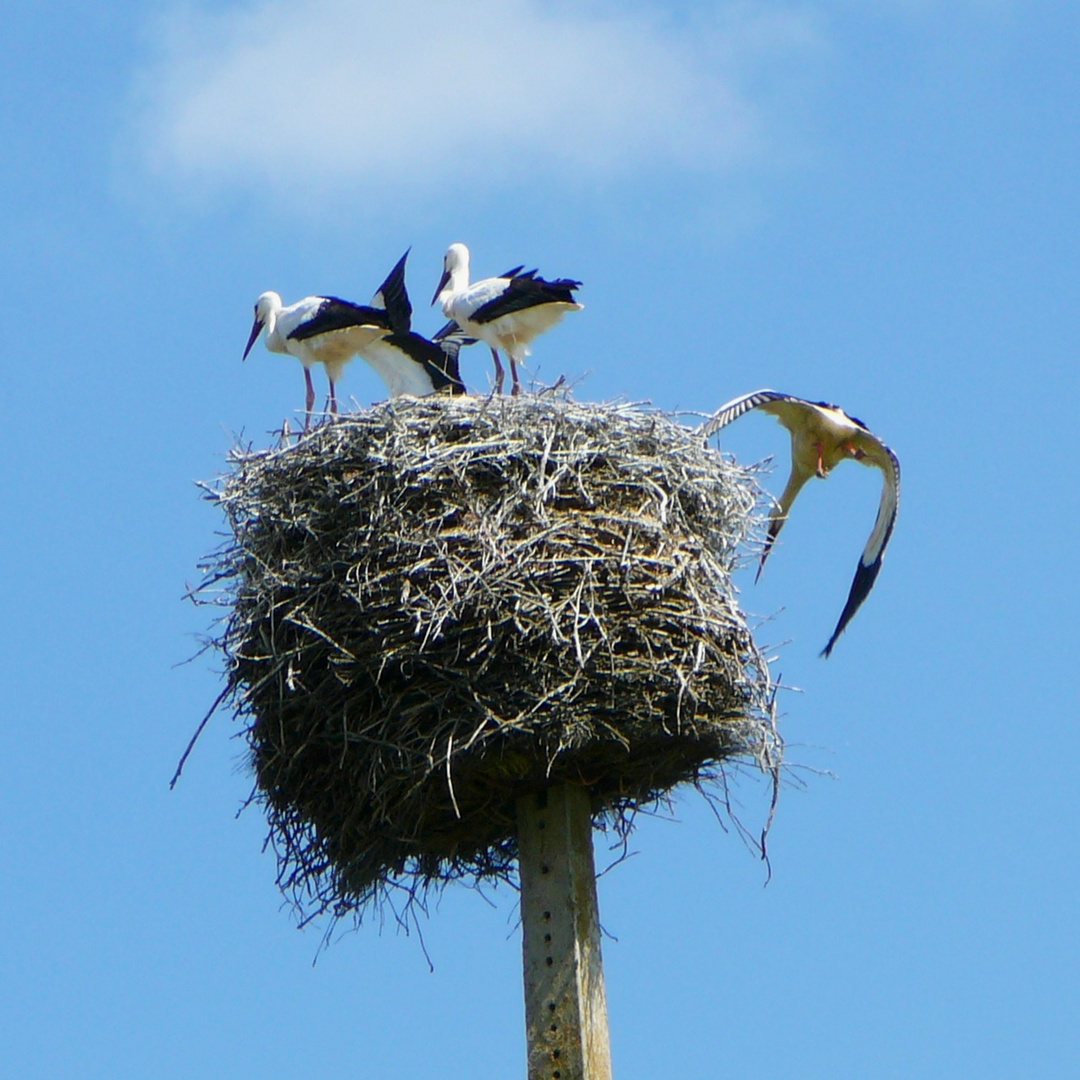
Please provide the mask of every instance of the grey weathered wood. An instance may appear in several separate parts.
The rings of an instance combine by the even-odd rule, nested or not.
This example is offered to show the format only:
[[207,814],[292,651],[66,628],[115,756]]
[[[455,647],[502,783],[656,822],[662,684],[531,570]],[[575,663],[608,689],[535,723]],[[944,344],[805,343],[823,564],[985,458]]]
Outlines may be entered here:
[[528,1080],[611,1080],[610,1047],[603,976],[589,796],[584,789],[569,785],[557,785],[517,802],[528,1066]]

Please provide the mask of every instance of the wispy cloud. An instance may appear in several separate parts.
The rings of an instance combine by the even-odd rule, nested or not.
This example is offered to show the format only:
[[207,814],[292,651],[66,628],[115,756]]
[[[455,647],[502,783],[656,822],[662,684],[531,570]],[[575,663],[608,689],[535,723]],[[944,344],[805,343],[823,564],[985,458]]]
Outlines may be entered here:
[[707,18],[675,18],[660,3],[569,3],[534,0],[374,0],[258,0],[213,14],[187,7],[175,9],[156,29],[157,58],[139,76],[140,154],[153,172],[196,186],[347,189],[373,193],[391,186],[450,191],[465,183],[503,182],[523,176],[611,178],[633,171],[723,172],[766,155],[774,135],[775,88],[814,63],[822,43],[809,17],[775,4],[717,3]]

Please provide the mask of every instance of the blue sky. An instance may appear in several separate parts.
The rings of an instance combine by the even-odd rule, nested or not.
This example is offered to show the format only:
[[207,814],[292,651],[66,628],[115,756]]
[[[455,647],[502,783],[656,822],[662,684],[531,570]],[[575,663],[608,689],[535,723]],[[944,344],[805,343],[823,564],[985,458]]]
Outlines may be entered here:
[[[4,719],[0,731],[0,1038],[7,1077],[523,1076],[525,1064],[515,895],[448,891],[423,928],[432,974],[416,938],[370,924],[319,952],[324,925],[299,932],[276,892],[258,811],[236,814],[250,787],[234,727],[223,717],[209,727],[175,792],[166,787],[179,753],[221,684],[211,658],[184,665],[209,625],[181,596],[223,524],[191,483],[218,474],[235,434],[260,442],[303,404],[299,366],[260,347],[241,365],[253,300],[263,289],[367,298],[407,245],[419,330],[441,321],[425,310],[448,242],[466,240],[480,276],[519,262],[583,280],[585,310],[536,343],[533,371],[579,379],[578,397],[647,399],[664,408],[706,411],[762,385],[836,402],[867,421],[899,454],[905,472],[899,522],[877,587],[827,662],[816,657],[837,618],[878,501],[878,473],[848,466],[806,489],[760,584],[741,572],[742,601],[778,657],[790,773],[771,838],[773,878],[692,794],[676,801],[676,821],[645,820],[626,861],[600,880],[614,1061],[617,1077],[1074,1077],[1078,1053],[1076,532],[1080,521],[1075,475],[1080,226],[1080,10],[1054,3],[813,0],[803,3],[423,2],[386,6],[331,0],[153,5],[39,0],[9,5],[0,82],[0,275],[7,317],[2,553]],[[776,453],[779,492],[788,437],[768,416],[749,415],[722,442],[745,461]],[[363,405],[381,396],[375,375],[354,362],[340,391]],[[737,790],[751,824],[766,812],[766,787],[748,779]],[[485,387],[490,364],[479,349],[463,357],[468,381]]]

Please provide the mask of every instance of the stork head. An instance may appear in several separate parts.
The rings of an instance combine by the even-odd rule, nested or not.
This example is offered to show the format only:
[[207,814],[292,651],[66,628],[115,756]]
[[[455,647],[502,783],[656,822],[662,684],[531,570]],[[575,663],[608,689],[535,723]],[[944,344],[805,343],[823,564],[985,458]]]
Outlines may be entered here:
[[275,320],[282,307],[282,302],[278,293],[268,290],[260,295],[254,307],[254,322],[242,359],[246,359],[259,335],[268,322]]
[[450,291],[456,291],[467,283],[470,257],[468,248],[463,243],[453,243],[447,251],[444,257],[444,269],[432,301],[432,305],[441,299],[450,284]]

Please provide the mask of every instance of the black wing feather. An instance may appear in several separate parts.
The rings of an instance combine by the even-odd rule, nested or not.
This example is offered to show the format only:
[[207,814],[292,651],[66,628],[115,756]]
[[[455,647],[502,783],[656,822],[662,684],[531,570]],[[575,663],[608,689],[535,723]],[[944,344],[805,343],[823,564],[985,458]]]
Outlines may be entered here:
[[880,557],[868,566],[860,560],[851,586],[847,600],[837,625],[821,655],[826,658],[830,656],[835,643],[871,591],[883,563]]
[[[892,483],[895,495],[891,506],[883,499],[867,549],[876,553],[870,562],[866,561],[867,550],[860,559],[848,597],[836,628],[821,655],[828,658],[835,643],[871,591],[881,567],[885,553],[895,526],[898,509],[900,478],[900,463],[895,453],[881,442],[892,470]],[[884,527],[880,542],[874,544],[874,536],[883,523]],[[888,513],[887,521],[882,521],[882,515]]]
[[390,325],[386,311],[364,305],[359,305],[333,297],[326,297],[313,316],[295,328],[287,337],[293,340],[305,340],[325,333],[357,326],[373,326],[389,329]]
[[377,291],[372,302],[373,306],[385,308],[390,325],[395,333],[405,333],[411,330],[411,316],[413,311],[405,283],[405,265],[411,248],[403,255]]
[[435,343],[414,332],[389,334],[384,340],[386,344],[398,349],[414,361],[422,365],[430,378],[435,391],[449,389],[451,393],[465,393],[465,387],[460,377],[458,355],[463,339],[451,337],[439,343]]
[[549,303],[575,303],[573,291],[581,287],[581,282],[568,279],[546,280],[537,276],[534,270],[510,277],[507,287],[501,295],[480,306],[470,317],[470,321],[480,324],[491,322],[508,314]]

